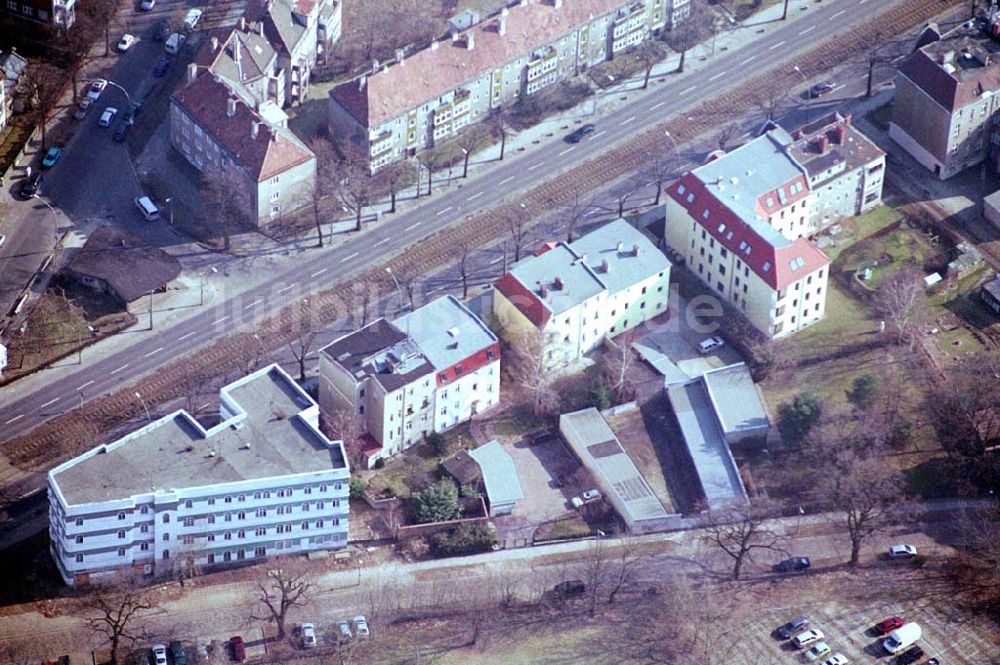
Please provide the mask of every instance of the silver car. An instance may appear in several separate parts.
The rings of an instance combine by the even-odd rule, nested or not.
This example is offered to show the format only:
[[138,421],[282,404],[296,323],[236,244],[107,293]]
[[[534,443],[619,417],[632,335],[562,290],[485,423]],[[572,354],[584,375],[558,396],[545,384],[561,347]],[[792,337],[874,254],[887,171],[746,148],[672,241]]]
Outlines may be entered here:
[[359,615],[353,619],[356,634],[359,640],[368,638],[370,634],[368,625],[365,616]]
[[338,629],[339,641],[344,642],[351,640],[353,636],[348,620],[342,620],[337,623]]

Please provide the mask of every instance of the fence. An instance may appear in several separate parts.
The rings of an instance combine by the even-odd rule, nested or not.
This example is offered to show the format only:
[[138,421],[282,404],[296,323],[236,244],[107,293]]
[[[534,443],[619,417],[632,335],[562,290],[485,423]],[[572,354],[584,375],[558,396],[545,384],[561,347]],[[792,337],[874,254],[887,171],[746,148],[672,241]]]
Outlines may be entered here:
[[479,514],[475,516],[440,522],[402,526],[397,531],[397,540],[405,540],[432,535],[441,532],[446,531],[463,524],[488,524],[489,518],[484,501],[481,496],[476,498],[462,499],[463,514],[468,514],[473,511]]

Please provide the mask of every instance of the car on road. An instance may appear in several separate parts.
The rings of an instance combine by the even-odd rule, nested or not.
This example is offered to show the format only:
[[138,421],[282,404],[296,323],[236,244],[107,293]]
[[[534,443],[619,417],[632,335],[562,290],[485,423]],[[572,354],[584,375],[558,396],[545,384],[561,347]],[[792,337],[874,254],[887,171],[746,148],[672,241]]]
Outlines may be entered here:
[[245,644],[241,636],[234,636],[230,638],[229,643],[233,660],[237,662],[242,662],[246,660]]
[[914,646],[909,649],[897,657],[895,661],[895,665],[910,665],[921,659],[925,654],[924,650],[918,646]]
[[41,165],[42,169],[47,169],[53,167],[58,161],[61,155],[61,149],[57,147],[50,147],[47,151],[42,160]]
[[820,629],[811,629],[798,634],[793,638],[792,642],[796,648],[801,648],[822,640],[826,637]]
[[586,588],[584,581],[580,580],[567,580],[556,584],[553,588],[553,592],[561,596],[581,595],[585,592]]
[[347,620],[341,620],[337,622],[338,632],[338,638],[340,642],[346,642],[352,639],[353,635],[349,624]]
[[302,647],[308,649],[315,648],[317,645],[317,641],[314,623],[302,623],[300,628],[302,644]]
[[118,112],[116,108],[112,107],[107,107],[102,114],[98,123],[100,127],[105,128],[109,127],[114,120]]
[[6,241],[6,237],[4,234],[0,234],[0,248],[2,248]]
[[828,81],[822,81],[815,84],[809,89],[808,94],[809,98],[816,98],[834,91],[835,87],[834,84]]
[[42,173],[38,172],[31,177],[23,180],[19,192],[20,196],[25,200],[31,199],[39,193],[43,178]]
[[153,73],[155,77],[163,77],[168,69],[170,64],[170,60],[165,57],[161,57],[157,62],[154,68]]
[[596,125],[588,123],[577,129],[565,137],[565,142],[574,144],[578,143],[588,136],[596,131]]
[[809,569],[811,566],[811,560],[807,557],[797,556],[782,561],[775,565],[774,567],[777,572],[789,572]]
[[186,665],[186,653],[183,644],[179,641],[172,641],[169,645],[170,652],[174,665]]
[[799,616],[784,624],[776,630],[777,635],[782,639],[788,639],[807,628],[809,626],[810,622],[808,618],[804,616]]
[[723,347],[725,344],[724,340],[718,336],[712,336],[700,342],[698,346],[699,353],[704,355],[710,353],[716,349]]
[[815,644],[803,654],[804,662],[814,662],[830,654],[832,650],[828,644],[824,641],[820,641]]
[[837,653],[832,656],[822,663],[825,665],[847,665],[849,661],[847,657],[840,653]]
[[155,0],[142,0],[140,7],[142,11],[148,11],[152,10],[155,6]]
[[152,652],[154,659],[156,665],[167,665],[167,649],[165,645],[161,644],[157,644],[152,647]]
[[595,502],[601,499],[601,495],[599,491],[595,489],[591,489],[582,493],[582,494],[571,499],[571,503],[574,508],[581,508],[583,505]]
[[107,87],[109,81],[102,79],[96,79],[91,84],[87,94],[87,98],[93,101],[97,101],[105,88]]
[[902,616],[892,616],[877,623],[874,627],[875,634],[880,636],[885,635],[901,627],[906,623]]
[[184,19],[184,27],[189,30],[193,30],[197,25],[199,23],[203,13],[202,9],[194,8],[187,12]]
[[119,123],[113,135],[113,140],[119,143],[124,142],[127,138],[132,122],[126,119]]
[[893,559],[900,558],[909,558],[917,555],[917,550],[914,546],[907,544],[894,544],[889,549],[889,557]]
[[95,102],[88,97],[81,100],[78,105],[73,115],[74,119],[81,120],[86,117]]
[[136,37],[129,33],[122,34],[122,36],[117,45],[117,50],[123,53],[129,50],[133,46],[136,41]]
[[366,618],[364,615],[359,615],[354,617],[353,621],[354,625],[355,633],[359,639],[366,639],[369,637],[370,633]]

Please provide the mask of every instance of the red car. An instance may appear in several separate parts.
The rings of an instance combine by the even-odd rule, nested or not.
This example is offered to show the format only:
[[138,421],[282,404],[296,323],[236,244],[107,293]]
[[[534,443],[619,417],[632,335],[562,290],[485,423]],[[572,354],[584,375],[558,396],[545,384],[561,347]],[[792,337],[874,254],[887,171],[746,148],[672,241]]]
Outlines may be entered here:
[[232,636],[229,641],[232,649],[233,659],[238,662],[242,662],[246,659],[245,646],[242,636]]
[[875,629],[878,635],[884,635],[903,626],[905,622],[903,618],[899,616],[893,616],[880,622],[875,625]]

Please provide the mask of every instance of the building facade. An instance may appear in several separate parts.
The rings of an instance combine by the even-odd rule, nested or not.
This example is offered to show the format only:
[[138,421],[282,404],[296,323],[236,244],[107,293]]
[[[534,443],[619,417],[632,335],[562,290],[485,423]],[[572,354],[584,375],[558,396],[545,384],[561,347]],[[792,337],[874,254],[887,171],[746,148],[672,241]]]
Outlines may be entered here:
[[432,432],[443,432],[494,406],[499,401],[500,355],[498,340],[485,324],[453,296],[439,298],[393,322],[381,319],[335,341],[320,351],[320,405],[326,415],[333,419],[351,417],[361,433],[370,436],[376,444],[365,449],[365,464],[372,465],[379,459],[394,455],[423,440]]
[[810,172],[790,155],[783,133],[772,130],[742,146],[684,175],[667,189],[664,236],[666,244],[685,258],[688,269],[713,291],[743,313],[754,326],[772,338],[784,337],[823,319],[830,259],[805,238],[812,231],[817,195],[810,188]]
[[605,338],[619,335],[666,311],[670,280],[670,262],[646,237],[623,219],[618,219],[570,243],[560,243],[538,255],[526,258],[515,265],[494,285],[493,314],[505,337],[515,343],[537,340],[546,365],[554,367],[571,363],[603,343]]
[[469,124],[484,120],[491,111],[524,95],[532,95],[561,80],[571,78],[684,19],[690,10],[687,0],[523,0],[466,29],[453,29],[449,40],[432,42],[427,48],[410,55],[398,50],[394,61],[386,64],[375,63],[368,73],[330,90],[329,121],[331,134],[348,136],[369,155],[372,171],[450,138]]
[[48,476],[51,552],[66,584],[83,584],[122,572],[161,575],[288,554],[345,547],[347,541],[349,468],[341,442],[328,440],[318,429],[318,405],[278,366],[272,364],[220,389],[221,423],[207,429],[182,410],[155,421],[113,443],[96,448],[53,469]]
[[287,127],[287,117],[275,103],[267,102],[253,108],[211,73],[197,74],[197,65],[193,63],[189,67],[187,82],[172,95],[170,111],[170,143],[199,171],[226,175],[246,195],[240,199],[249,222],[258,227],[277,221],[285,214],[308,204],[310,191],[316,183],[316,156]]
[[5,0],[2,6],[9,16],[50,26],[57,29],[70,29],[76,21],[76,0]]

